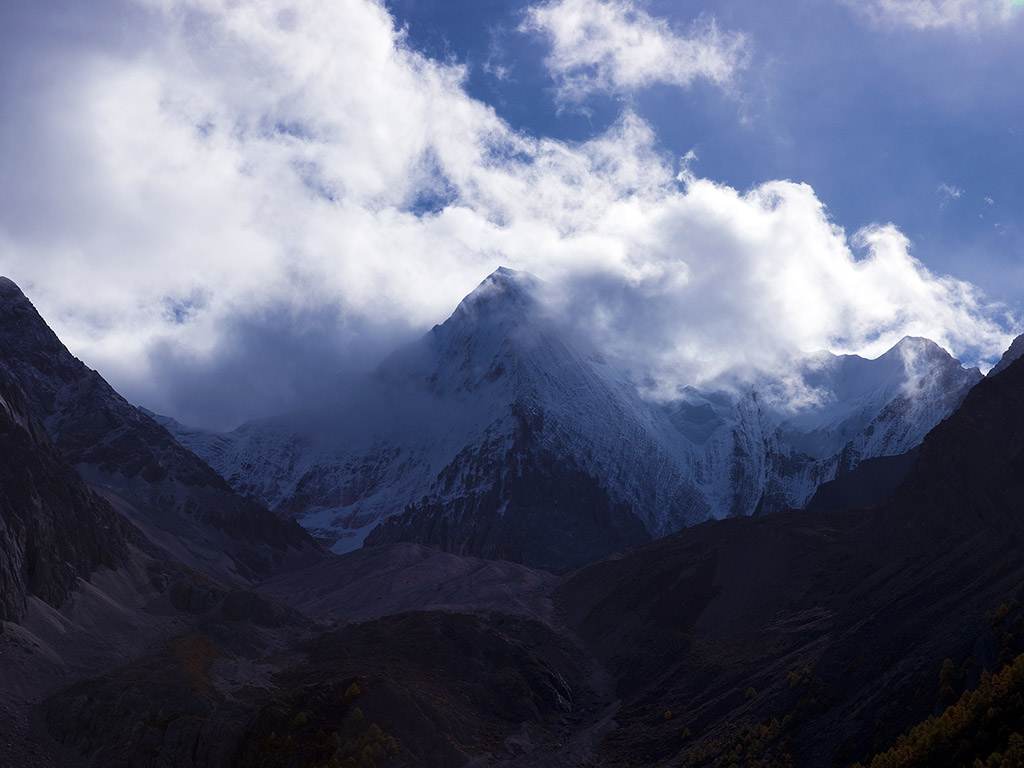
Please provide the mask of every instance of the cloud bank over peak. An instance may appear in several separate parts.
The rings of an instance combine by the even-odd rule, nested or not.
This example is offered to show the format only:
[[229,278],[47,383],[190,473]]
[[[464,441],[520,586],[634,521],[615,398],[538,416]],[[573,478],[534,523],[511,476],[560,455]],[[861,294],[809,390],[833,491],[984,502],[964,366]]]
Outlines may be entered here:
[[556,82],[559,100],[569,103],[581,102],[594,92],[624,94],[659,83],[686,87],[697,79],[705,79],[720,86],[729,84],[734,74],[748,64],[751,43],[743,33],[721,31],[713,18],[703,17],[694,22],[686,35],[677,34],[664,19],[656,18],[637,8],[631,0],[553,0],[528,9],[522,30],[541,34],[551,43],[551,52],[544,61]]
[[911,254],[909,241],[892,224],[868,226],[850,238],[833,222],[809,186],[786,181],[771,181],[744,193],[705,179],[690,178],[684,189],[663,198],[621,252],[621,259],[605,272],[578,277],[587,289],[579,290],[568,314],[600,330],[607,342],[623,359],[652,362],[656,391],[667,397],[681,384],[714,385],[718,379],[782,373],[800,353],[821,349],[878,356],[905,335],[925,336],[971,361],[996,358],[1008,341],[999,308],[990,306],[969,283],[933,274]]
[[[906,334],[931,337],[968,361],[997,359],[1009,340],[1005,318],[967,283],[930,273],[912,254],[908,240],[892,225],[873,226],[849,238],[808,185],[774,180],[744,192],[700,177],[661,148],[651,125],[628,109],[606,130],[583,143],[521,134],[467,92],[465,69],[418,54],[379,3],[363,0],[236,3],[223,0],[142,0],[132,47],[113,52],[106,45],[45,64],[48,77],[15,95],[26,117],[0,135],[1,170],[15,182],[0,190],[0,270],[19,282],[70,348],[134,401],[191,423],[222,427],[328,396],[342,384],[337,375],[368,368],[399,343],[441,321],[498,264],[532,272],[550,284],[560,307],[629,365],[650,370],[660,392],[746,372],[781,370],[794,353],[822,348],[878,354]],[[649,23],[640,13],[613,23],[637,26]]]

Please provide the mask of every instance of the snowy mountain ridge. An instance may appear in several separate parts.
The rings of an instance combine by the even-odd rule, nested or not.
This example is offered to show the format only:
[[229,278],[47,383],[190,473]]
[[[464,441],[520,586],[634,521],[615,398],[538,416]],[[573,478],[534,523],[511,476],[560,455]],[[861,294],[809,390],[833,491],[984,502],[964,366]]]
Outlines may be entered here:
[[[370,541],[413,540],[468,554],[507,558],[558,569],[709,519],[803,506],[820,484],[852,469],[865,458],[903,453],[953,410],[982,374],[966,369],[933,342],[908,337],[876,360],[819,353],[802,362],[794,374],[810,397],[797,409],[767,395],[782,383],[765,379],[737,392],[702,392],[688,386],[671,402],[652,403],[589,343],[564,332],[536,298],[539,285],[534,277],[502,268],[482,282],[445,322],[385,360],[363,386],[330,409],[251,422],[228,434],[212,434],[164,421],[182,443],[201,456],[241,492],[256,497],[281,514],[293,516],[340,552],[358,547],[375,527]],[[545,525],[549,537],[576,540],[584,551],[570,552],[571,544],[536,542]]]

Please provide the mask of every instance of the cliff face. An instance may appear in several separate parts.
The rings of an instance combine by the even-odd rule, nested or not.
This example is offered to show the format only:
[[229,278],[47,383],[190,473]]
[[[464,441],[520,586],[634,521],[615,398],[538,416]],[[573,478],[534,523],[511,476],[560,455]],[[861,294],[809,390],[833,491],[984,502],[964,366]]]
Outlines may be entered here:
[[60,606],[75,588],[79,578],[87,579],[98,566],[118,567],[127,557],[128,528],[107,503],[86,487],[81,477],[68,466],[39,423],[30,414],[26,398],[0,369],[0,554],[0,620],[17,621],[25,613],[27,596],[35,596],[54,606]]

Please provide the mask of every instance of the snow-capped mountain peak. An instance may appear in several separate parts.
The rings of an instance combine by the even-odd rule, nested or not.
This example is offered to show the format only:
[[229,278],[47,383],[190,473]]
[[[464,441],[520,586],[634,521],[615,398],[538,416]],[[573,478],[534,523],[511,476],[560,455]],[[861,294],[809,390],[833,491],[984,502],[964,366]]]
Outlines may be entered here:
[[528,318],[537,310],[538,299],[536,294],[541,282],[531,274],[501,266],[496,269],[462,300],[452,315],[443,325],[459,322],[467,318],[474,318],[478,323],[494,315],[505,321],[514,317]]
[[[804,505],[821,483],[851,469],[864,458],[905,452],[957,405],[981,373],[965,369],[934,342],[908,336],[876,360],[824,353],[804,360],[782,380],[764,380],[734,391],[705,392],[685,387],[677,403],[645,400],[629,377],[604,360],[592,343],[565,329],[545,308],[542,283],[528,274],[500,267],[467,296],[447,320],[383,361],[364,386],[331,412],[264,420],[211,439],[183,429],[176,433],[239,489],[256,496],[281,513],[294,516],[341,552],[358,547],[375,527],[371,541],[414,540],[466,554],[513,559],[559,571],[629,545],[711,518]],[[799,407],[783,406],[786,386],[800,389]]]
[[447,320],[416,341],[392,354],[378,367],[377,375],[390,384],[423,382],[429,390],[439,395],[472,392],[489,383],[493,383],[515,371],[522,348],[539,343],[545,335],[545,314],[536,294],[541,283],[531,275],[500,266],[459,304]]

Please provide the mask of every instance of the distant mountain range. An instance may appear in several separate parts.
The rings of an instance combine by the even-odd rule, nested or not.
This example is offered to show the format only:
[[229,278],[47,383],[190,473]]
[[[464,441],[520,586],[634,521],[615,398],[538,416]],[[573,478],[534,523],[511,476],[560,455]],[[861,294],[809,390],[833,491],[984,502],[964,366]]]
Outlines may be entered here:
[[[461,302],[451,317],[418,341],[388,357],[362,385],[331,407],[247,423],[229,434],[213,434],[160,419],[180,442],[208,462],[238,491],[297,521],[340,553],[367,543],[408,540],[484,558],[501,558],[562,572],[618,550],[711,519],[805,507],[819,486],[849,472],[863,460],[908,452],[960,403],[982,373],[964,367],[932,341],[907,337],[875,361],[823,352],[802,358],[776,379],[765,376],[713,392],[687,387],[668,400],[643,398],[635,381],[589,340],[559,324],[540,299],[536,278],[501,267]],[[799,389],[799,405],[786,393]]]

